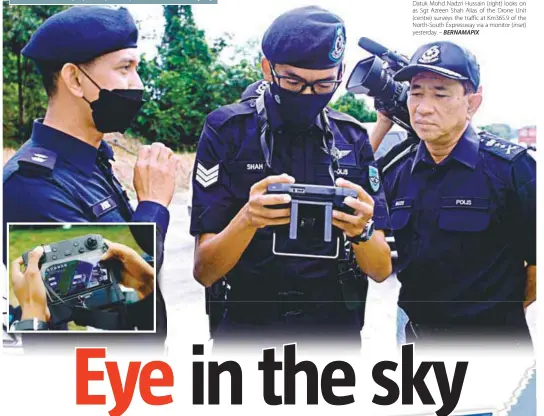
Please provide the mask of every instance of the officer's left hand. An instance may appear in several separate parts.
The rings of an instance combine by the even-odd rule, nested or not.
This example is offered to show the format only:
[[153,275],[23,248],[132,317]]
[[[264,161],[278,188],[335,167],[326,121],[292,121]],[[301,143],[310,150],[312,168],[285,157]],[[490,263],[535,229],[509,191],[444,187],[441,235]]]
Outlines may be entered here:
[[14,293],[21,307],[22,311],[21,320],[36,318],[41,321],[46,322],[50,321],[50,312],[47,305],[46,289],[42,279],[40,270],[38,264],[44,250],[43,247],[39,246],[29,253],[27,267],[23,274],[20,267],[24,264],[22,256],[12,262],[11,279]]
[[357,199],[350,197],[345,198],[344,203],[355,210],[355,215],[350,215],[333,209],[333,225],[344,231],[348,237],[355,237],[361,235],[367,222],[372,218],[374,209],[374,199],[360,186],[342,178],[338,178],[336,181],[336,185],[340,187],[350,188],[356,191],[358,195]]

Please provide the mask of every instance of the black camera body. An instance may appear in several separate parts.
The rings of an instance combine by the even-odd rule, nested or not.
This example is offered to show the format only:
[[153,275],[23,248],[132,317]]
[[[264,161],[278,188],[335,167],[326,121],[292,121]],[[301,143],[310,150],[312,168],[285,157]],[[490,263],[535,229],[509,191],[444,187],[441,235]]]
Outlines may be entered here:
[[346,87],[347,91],[356,94],[364,94],[375,98],[375,107],[393,121],[406,130],[415,134],[410,124],[410,118],[407,106],[409,83],[395,81],[392,76],[410,63],[406,58],[390,50],[370,39],[362,37],[359,41],[359,46],[373,55],[361,61],[356,65],[349,78]]
[[[119,286],[120,267],[115,261],[99,262],[102,256],[108,248],[102,236],[97,234],[89,234],[75,238],[42,245],[45,251],[39,261],[40,272],[48,293],[48,305],[82,306],[92,309],[105,309],[111,306],[124,302],[125,298]],[[28,251],[22,255],[25,267],[28,265]]]

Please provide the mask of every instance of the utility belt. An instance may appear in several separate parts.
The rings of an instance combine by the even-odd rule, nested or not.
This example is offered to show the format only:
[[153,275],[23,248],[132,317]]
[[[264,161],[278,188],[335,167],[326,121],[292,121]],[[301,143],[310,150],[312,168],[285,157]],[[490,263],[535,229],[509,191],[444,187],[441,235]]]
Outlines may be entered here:
[[313,315],[321,313],[343,313],[360,309],[364,306],[368,284],[365,276],[357,272],[349,260],[337,260],[337,266],[338,272],[336,278],[294,279],[288,284],[283,281],[277,284],[251,283],[245,284],[241,282],[226,292],[225,308],[230,320],[241,323],[260,324],[269,322],[282,321],[306,315]]

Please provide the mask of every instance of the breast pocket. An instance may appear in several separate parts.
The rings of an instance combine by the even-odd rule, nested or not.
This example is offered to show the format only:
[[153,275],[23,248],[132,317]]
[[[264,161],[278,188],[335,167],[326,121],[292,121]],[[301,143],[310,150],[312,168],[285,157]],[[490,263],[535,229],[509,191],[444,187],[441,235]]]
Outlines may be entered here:
[[391,215],[390,213],[391,227],[393,231],[399,231],[405,229],[409,222],[412,215],[413,202],[413,198],[399,198],[394,200],[390,209]]
[[229,176],[229,188],[235,197],[239,199],[248,199],[249,195],[250,189],[254,184],[262,180],[266,177],[265,166],[264,162],[260,161],[234,161],[226,163],[226,169]]
[[475,233],[485,231],[489,226],[491,221],[490,206],[490,200],[485,198],[461,197],[446,197],[441,200],[438,225],[441,230],[462,233]]

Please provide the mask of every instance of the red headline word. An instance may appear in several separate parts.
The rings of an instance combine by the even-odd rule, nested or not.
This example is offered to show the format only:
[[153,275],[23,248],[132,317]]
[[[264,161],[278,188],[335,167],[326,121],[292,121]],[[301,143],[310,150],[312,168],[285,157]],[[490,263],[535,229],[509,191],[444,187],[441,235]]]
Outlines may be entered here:
[[[105,361],[105,367],[115,401],[115,407],[108,412],[112,416],[120,416],[127,411],[133,399],[137,383],[140,396],[145,403],[155,406],[171,404],[173,399],[171,394],[160,396],[153,395],[151,387],[174,387],[174,375],[172,369],[167,363],[160,361],[152,361],[142,366],[142,362],[130,362],[124,384],[116,361]],[[89,395],[89,381],[104,381],[104,371],[89,371],[89,359],[106,359],[106,348],[77,348],[76,353],[76,405],[106,405],[106,395]],[[156,370],[161,373],[161,377],[152,379],[151,374]]]

